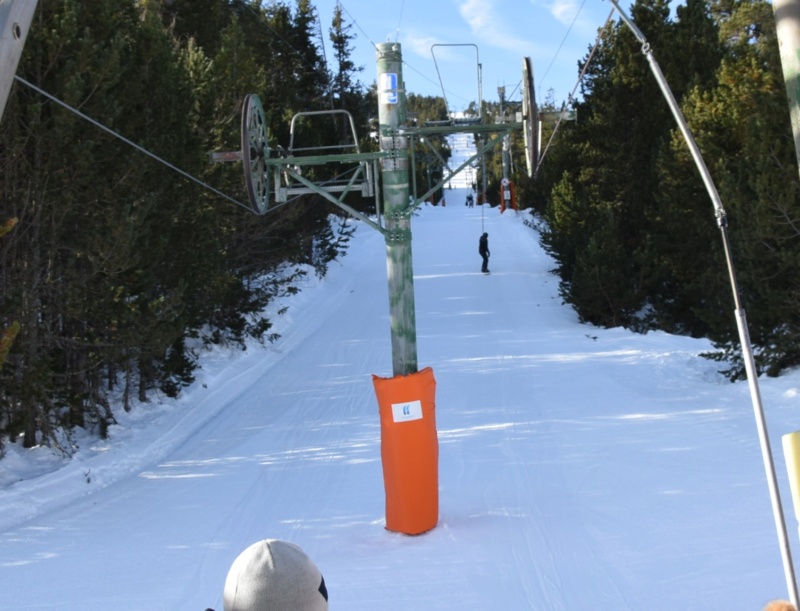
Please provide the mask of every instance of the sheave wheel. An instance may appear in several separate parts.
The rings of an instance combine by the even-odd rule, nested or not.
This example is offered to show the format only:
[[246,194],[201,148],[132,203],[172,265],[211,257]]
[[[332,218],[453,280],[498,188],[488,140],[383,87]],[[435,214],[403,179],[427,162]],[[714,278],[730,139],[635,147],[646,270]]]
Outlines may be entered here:
[[528,175],[533,177],[538,165],[539,155],[539,124],[538,109],[536,105],[532,64],[529,57],[523,57],[522,95],[523,132],[525,147],[526,163]]
[[259,98],[256,94],[248,94],[245,98],[242,111],[241,147],[245,181],[250,205],[255,214],[263,214],[268,210],[270,193],[268,168],[265,162],[269,156],[268,131],[263,108]]

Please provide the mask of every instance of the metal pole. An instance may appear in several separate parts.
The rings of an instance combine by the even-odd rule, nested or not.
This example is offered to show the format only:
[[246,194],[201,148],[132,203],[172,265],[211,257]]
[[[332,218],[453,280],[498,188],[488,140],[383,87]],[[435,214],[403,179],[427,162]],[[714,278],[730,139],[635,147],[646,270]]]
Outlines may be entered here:
[[[427,182],[428,192],[432,191],[431,190],[431,169],[430,164],[432,160],[431,156],[426,155],[425,161],[426,165],[427,177]],[[435,193],[431,192],[431,203],[435,203]]]
[[486,197],[488,188],[487,185],[486,158],[485,160],[486,141],[485,136],[481,136],[481,162],[482,184],[482,200],[484,204],[487,203],[487,197]]
[[[510,134],[506,133],[503,137],[502,150],[502,171],[504,179],[508,179],[509,175],[511,162],[510,149]],[[505,92],[505,87],[498,87],[498,92],[500,107],[500,112],[501,116],[504,116]]]
[[502,173],[504,179],[509,179],[511,161],[510,144],[510,134],[506,134],[503,136],[502,149]]
[[788,100],[790,117],[799,169],[800,167],[800,102],[798,98],[800,93],[800,0],[773,0],[772,4],[776,22],[776,31],[778,39],[785,84]]
[[402,72],[402,60],[401,45],[395,42],[377,44],[377,62],[380,142],[381,150],[392,154],[381,160],[383,183],[383,198],[386,222],[385,231],[392,348],[393,371],[395,376],[417,373],[417,354],[411,232],[410,220],[413,207],[409,199],[408,138],[404,133],[406,117],[405,94]]
[[[481,154],[482,176],[482,182],[483,200],[486,204],[487,182],[485,153],[486,147],[486,138],[483,134],[481,141],[482,149]],[[482,104],[482,64],[478,61],[478,93],[479,97],[478,104],[478,110],[479,116],[483,121],[484,110]]]
[[450,111],[447,101],[446,93],[435,55],[435,48],[442,46],[471,46],[475,48],[476,54],[477,71],[478,105],[478,112],[481,117],[482,109],[482,67],[480,62],[478,46],[473,43],[462,43],[450,44],[438,43],[431,46],[431,51],[437,73],[442,91],[442,95],[448,115],[452,119],[454,115]]
[[4,110],[18,65],[31,24],[38,0],[0,0],[0,120],[2,120]]
[[779,541],[788,593],[793,604],[798,605],[798,593],[785,522],[759,388],[756,369],[744,310],[741,305],[739,291],[727,231],[727,218],[718,193],[695,140],[663,74],[651,51],[650,46],[639,29],[619,6],[617,0],[610,0],[623,19],[642,45],[642,50],[688,146],[715,208],[718,225],[721,231],[735,306],[735,314],[759,437],[764,465],[771,499],[774,519]]

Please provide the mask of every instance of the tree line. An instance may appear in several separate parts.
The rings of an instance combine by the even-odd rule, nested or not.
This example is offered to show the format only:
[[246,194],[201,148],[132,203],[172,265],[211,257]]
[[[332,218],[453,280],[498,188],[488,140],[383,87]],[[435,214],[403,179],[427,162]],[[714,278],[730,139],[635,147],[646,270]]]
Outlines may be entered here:
[[[734,381],[744,374],[734,313],[734,302],[714,207],[636,38],[620,20],[604,29],[574,105],[579,119],[561,127],[535,181],[520,177],[527,204],[539,212],[543,221],[543,244],[555,260],[561,295],[584,321],[601,326],[622,326],[643,332],[656,329],[713,340],[716,350],[706,355],[722,362],[724,372]],[[800,208],[798,171],[771,4],[758,0],[688,0],[672,14],[668,0],[636,0],[629,14],[647,39],[702,152],[725,209],[738,281],[760,372],[775,375],[800,363]],[[544,143],[553,125],[545,125]]]
[[[277,297],[297,290],[297,280],[310,270],[323,275],[329,262],[344,253],[351,230],[340,213],[317,196],[304,195],[260,218],[181,175],[75,113],[73,109],[216,190],[244,201],[242,164],[209,164],[209,152],[240,150],[241,101],[248,92],[260,95],[268,118],[271,146],[287,142],[291,117],[297,112],[341,108],[351,112],[365,139],[374,91],[365,90],[350,56],[354,36],[337,9],[326,32],[334,52],[329,64],[325,61],[320,18],[310,0],[266,3],[238,0],[40,0],[16,75],[64,103],[59,105],[21,82],[14,83],[0,127],[0,450],[5,439],[21,439],[27,448],[42,442],[70,451],[70,431],[79,426],[103,436],[115,420],[113,405],[126,410],[159,394],[174,396],[193,379],[199,349],[215,343],[243,344],[249,336],[267,342],[275,338],[265,307]],[[298,133],[305,147],[324,146],[341,138],[342,126],[332,121]]]

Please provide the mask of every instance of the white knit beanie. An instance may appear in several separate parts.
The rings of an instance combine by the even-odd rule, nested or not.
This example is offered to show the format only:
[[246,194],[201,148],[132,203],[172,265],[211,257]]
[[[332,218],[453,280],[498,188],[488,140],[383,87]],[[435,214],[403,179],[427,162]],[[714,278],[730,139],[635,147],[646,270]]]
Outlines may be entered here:
[[226,579],[223,596],[224,611],[328,611],[327,592],[321,573],[308,556],[297,545],[279,540],[269,539],[255,543],[243,551],[233,562]]

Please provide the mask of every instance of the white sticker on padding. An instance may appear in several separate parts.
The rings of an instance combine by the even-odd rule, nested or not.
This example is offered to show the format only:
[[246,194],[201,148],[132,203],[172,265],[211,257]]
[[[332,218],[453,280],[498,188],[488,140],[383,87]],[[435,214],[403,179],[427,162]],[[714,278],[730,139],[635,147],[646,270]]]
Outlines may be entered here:
[[421,402],[422,401],[416,400],[415,401],[392,404],[393,422],[402,422],[422,419],[423,417]]

